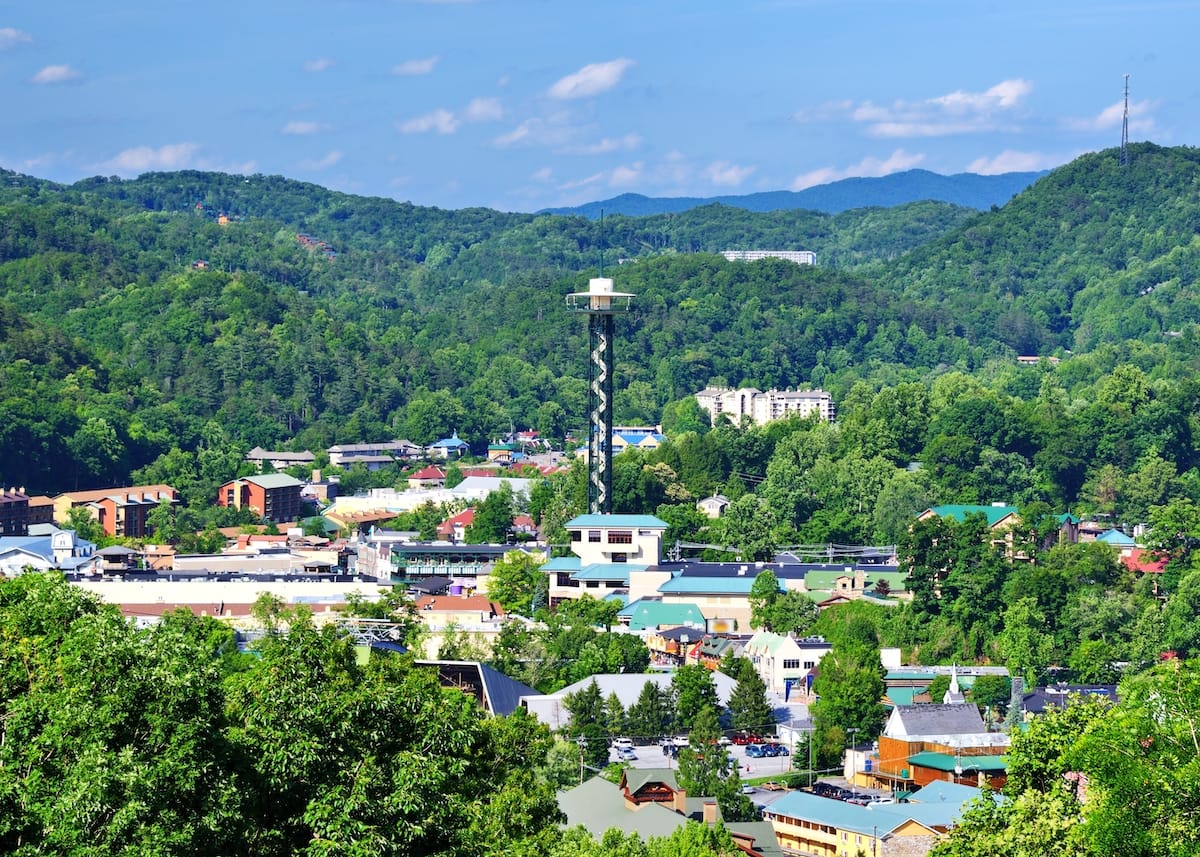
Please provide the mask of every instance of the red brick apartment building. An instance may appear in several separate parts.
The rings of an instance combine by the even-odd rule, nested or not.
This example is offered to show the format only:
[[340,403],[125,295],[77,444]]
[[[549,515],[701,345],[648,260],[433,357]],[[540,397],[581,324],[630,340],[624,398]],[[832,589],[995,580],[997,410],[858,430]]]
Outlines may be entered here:
[[249,508],[268,521],[276,523],[290,522],[298,519],[301,512],[301,481],[285,474],[263,474],[230,481],[222,485],[218,491],[217,505],[236,508]]
[[111,488],[63,493],[54,498],[54,519],[60,526],[68,523],[70,510],[82,506],[86,507],[108,536],[119,537],[143,538],[149,535],[146,525],[147,515],[163,501],[178,503],[178,493],[173,487],[163,484]]
[[6,488],[0,487],[0,536],[24,536],[28,534],[29,514],[29,499],[20,488]]

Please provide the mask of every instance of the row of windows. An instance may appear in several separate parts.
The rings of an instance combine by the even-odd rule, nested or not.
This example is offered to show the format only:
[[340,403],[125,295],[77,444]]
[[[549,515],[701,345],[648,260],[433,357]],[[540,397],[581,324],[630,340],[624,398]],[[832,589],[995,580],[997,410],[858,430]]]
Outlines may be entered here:
[[[607,535],[607,543],[612,544],[633,544],[633,535],[632,531],[609,531]],[[587,542],[597,544],[602,542],[603,531],[599,530],[587,530]],[[582,531],[572,531],[570,535],[573,542],[577,542],[582,540]]]
[[[801,661],[798,659],[783,659],[783,669],[801,669]],[[805,661],[803,664],[803,668],[807,670],[812,669],[816,665],[814,661]]]

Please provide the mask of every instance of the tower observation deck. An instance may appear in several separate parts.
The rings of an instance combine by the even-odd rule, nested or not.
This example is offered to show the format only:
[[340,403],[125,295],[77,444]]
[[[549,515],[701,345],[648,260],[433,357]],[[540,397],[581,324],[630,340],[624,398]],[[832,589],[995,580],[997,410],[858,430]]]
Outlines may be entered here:
[[566,299],[568,311],[588,314],[589,348],[588,379],[588,403],[590,418],[588,444],[588,496],[589,512],[593,514],[611,514],[612,480],[612,456],[614,375],[614,315],[629,312],[634,294],[614,291],[613,279],[600,277],[589,280],[588,291],[569,294]]

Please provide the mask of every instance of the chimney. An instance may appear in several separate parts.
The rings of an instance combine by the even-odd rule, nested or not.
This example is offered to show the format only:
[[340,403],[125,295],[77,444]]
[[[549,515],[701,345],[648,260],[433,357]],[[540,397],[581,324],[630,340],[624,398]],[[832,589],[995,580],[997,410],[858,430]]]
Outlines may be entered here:
[[703,823],[708,826],[712,826],[716,824],[717,820],[717,802],[714,800],[705,800],[703,803]]
[[680,814],[686,814],[686,790],[680,788],[673,791],[673,798],[671,808],[676,812]]

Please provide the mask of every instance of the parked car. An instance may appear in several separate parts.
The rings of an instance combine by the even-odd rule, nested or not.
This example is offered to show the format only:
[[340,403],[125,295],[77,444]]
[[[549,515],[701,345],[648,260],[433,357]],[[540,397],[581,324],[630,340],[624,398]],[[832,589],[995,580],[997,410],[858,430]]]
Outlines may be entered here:
[[638,758],[635,751],[632,747],[618,749],[618,758],[622,761],[633,761]]
[[756,790],[754,786],[746,784],[741,787],[741,793],[747,795],[754,794]]
[[744,746],[746,745],[759,743],[761,739],[756,733],[742,731],[736,734],[732,740],[734,744]]
[[612,744],[613,747],[619,750],[630,748],[630,749],[634,747],[632,740],[626,737],[618,737],[613,739]]
[[745,755],[749,758],[762,758],[764,755],[761,745],[755,744],[750,744],[745,746]]
[[889,805],[894,804],[895,802],[894,798],[888,797],[877,797],[870,799],[866,806]]
[[764,757],[774,757],[779,755],[780,745],[771,743],[764,743],[759,746]]
[[718,743],[722,746],[730,746],[732,742],[728,736],[723,735],[718,739]]
[[677,735],[672,739],[673,743],[676,747],[683,748],[689,746],[689,736],[685,735]]
[[772,754],[776,756],[789,756],[790,752],[787,747],[781,744],[773,743],[769,745],[772,749],[773,753]]

